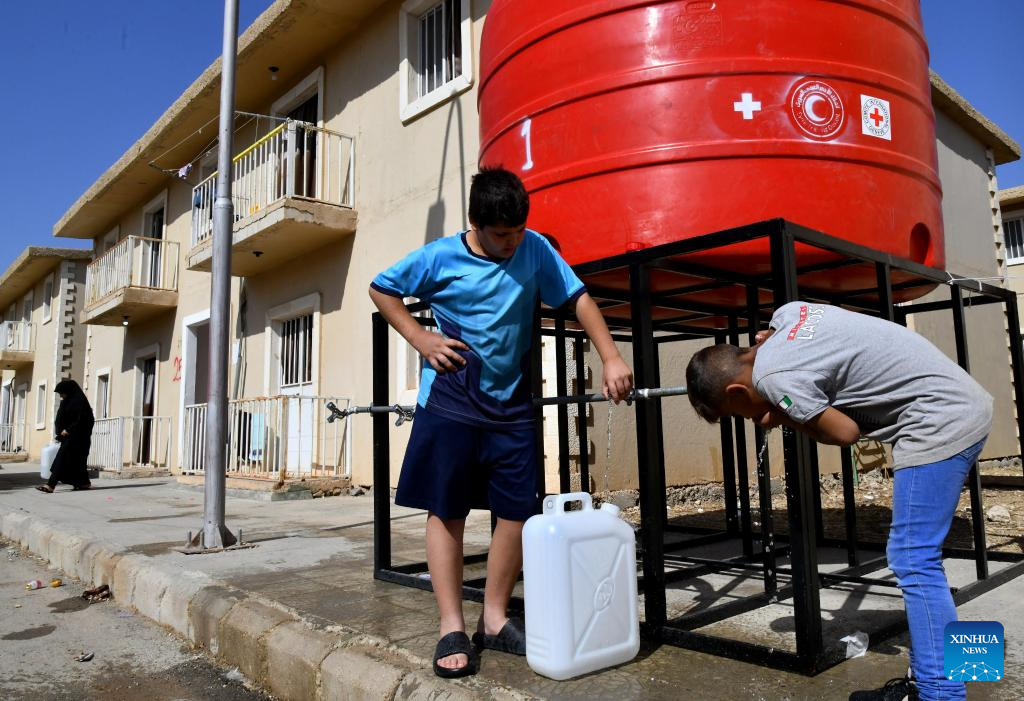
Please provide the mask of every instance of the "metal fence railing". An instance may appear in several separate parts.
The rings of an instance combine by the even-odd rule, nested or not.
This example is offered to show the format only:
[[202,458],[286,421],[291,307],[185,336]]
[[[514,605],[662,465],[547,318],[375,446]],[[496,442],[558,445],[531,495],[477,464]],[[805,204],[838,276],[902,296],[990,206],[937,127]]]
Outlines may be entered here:
[[87,270],[86,291],[86,307],[123,288],[134,287],[162,290],[177,291],[179,244],[173,241],[136,236],[128,236],[89,265]]
[[[288,120],[233,157],[232,201],[236,220],[255,214],[279,199],[290,197],[304,198],[351,208],[354,204],[354,185],[355,165],[354,138],[306,123]],[[216,194],[216,171],[193,189],[191,246],[196,247],[211,238],[213,231],[213,207]]]
[[0,323],[0,351],[25,352],[32,352],[35,348],[35,328],[32,323],[23,321],[5,321]]
[[25,447],[25,422],[13,422],[11,423],[0,423],[0,454],[14,454],[26,452]]
[[[228,424],[229,437],[226,469],[228,473],[242,476],[284,479],[299,477],[351,477],[351,422],[326,423],[325,402],[332,401],[343,407],[348,406],[349,399],[332,397],[280,396],[229,401]],[[207,404],[193,404],[185,407],[183,432],[182,471],[188,473],[201,473],[205,466]]]
[[120,472],[125,468],[169,469],[171,440],[171,417],[134,416],[130,417],[115,417],[97,420],[93,430],[88,465],[108,471]]

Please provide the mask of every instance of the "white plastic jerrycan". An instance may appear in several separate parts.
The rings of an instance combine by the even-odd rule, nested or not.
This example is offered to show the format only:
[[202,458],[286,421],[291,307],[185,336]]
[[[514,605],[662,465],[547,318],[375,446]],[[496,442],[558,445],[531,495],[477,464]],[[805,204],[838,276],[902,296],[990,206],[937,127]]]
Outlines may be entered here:
[[60,447],[60,443],[52,442],[43,447],[41,452],[40,467],[40,475],[42,479],[49,479],[51,475],[51,468]]
[[[556,680],[566,679],[631,660],[639,651],[639,625],[634,532],[618,515],[619,508],[607,502],[595,511],[589,494],[582,492],[547,496],[543,503],[543,514],[531,517],[523,528],[524,585],[527,662],[535,672]],[[583,510],[565,512],[565,504],[582,501]]]

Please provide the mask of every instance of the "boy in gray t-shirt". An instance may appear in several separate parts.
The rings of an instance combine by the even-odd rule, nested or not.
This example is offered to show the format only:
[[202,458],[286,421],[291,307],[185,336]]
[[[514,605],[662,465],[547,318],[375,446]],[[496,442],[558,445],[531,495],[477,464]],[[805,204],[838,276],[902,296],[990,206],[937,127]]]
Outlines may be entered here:
[[805,433],[820,443],[849,446],[863,436],[892,444],[894,478],[893,515],[887,551],[888,562],[903,592],[912,639],[911,661],[914,679],[899,680],[880,690],[856,692],[849,697],[855,701],[895,698],[965,698],[964,684],[945,679],[943,672],[943,626],[957,617],[941,561],[941,547],[952,521],[966,475],[977,459],[992,424],[992,398],[962,369],[921,336],[897,324],[827,305],[796,301],[780,307],[773,316],[769,330],[758,335],[759,344],[747,350],[722,343],[697,352],[687,368],[688,397],[698,414],[710,423],[732,414],[748,418],[767,429],[782,425]]

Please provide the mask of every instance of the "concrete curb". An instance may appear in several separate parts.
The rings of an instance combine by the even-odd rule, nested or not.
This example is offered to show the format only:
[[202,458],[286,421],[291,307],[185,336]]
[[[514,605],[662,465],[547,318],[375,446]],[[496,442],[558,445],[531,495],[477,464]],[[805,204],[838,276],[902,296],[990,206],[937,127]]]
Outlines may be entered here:
[[108,584],[119,606],[132,609],[166,627],[225,664],[236,666],[248,679],[284,701],[373,701],[447,699],[454,701],[524,701],[533,697],[474,678],[443,680],[433,675],[429,660],[423,660],[385,641],[338,625],[325,628],[303,619],[300,613],[250,592],[241,591],[202,573],[170,567],[105,541],[63,531],[60,527],[25,512],[0,510],[0,535],[49,561],[50,565],[90,585]]

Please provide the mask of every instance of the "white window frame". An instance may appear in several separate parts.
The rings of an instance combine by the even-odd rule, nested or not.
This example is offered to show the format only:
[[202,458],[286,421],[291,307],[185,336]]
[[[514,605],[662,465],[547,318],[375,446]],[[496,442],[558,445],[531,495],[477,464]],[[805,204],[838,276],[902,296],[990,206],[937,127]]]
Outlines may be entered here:
[[[422,357],[417,350],[396,332],[393,332],[397,341],[395,345],[395,360],[397,399],[399,404],[415,404],[418,397],[422,372]],[[429,309],[413,314],[414,317],[428,317],[432,314]],[[406,305],[419,300],[412,297],[407,297],[403,301]],[[433,327],[422,327],[429,332],[436,333],[437,329]]]
[[[193,365],[204,362],[204,358],[197,357],[197,344],[193,327],[208,325],[211,317],[210,308],[183,317],[181,325],[181,360],[178,415],[178,426],[185,427],[186,392],[190,374],[195,371]],[[182,464],[184,447],[184,429],[177,431],[177,437],[179,464]],[[206,397],[193,396],[193,402],[198,403],[206,403]],[[237,355],[232,359],[232,365],[237,365]],[[238,339],[233,342],[237,349]],[[236,367],[232,370],[237,373]]]
[[47,379],[36,384],[36,389],[38,393],[35,404],[35,429],[40,430],[47,428],[47,408],[48,404],[46,400],[47,396]]
[[416,95],[412,86],[416,77],[410,58],[412,52],[418,50],[419,40],[419,18],[442,0],[405,0],[399,14],[399,35],[400,53],[399,76],[399,104],[401,120],[405,123],[412,120],[471,88],[473,84],[473,34],[471,12],[471,0],[460,0],[461,72],[451,80],[422,96]]
[[[112,395],[111,388],[112,375],[109,367],[99,369],[94,373],[96,378],[93,396],[93,405],[96,409],[96,420],[110,418],[111,413],[110,400]],[[100,397],[100,379],[106,377],[105,397]],[[102,407],[105,409],[104,415],[100,416],[99,408]]]
[[312,293],[269,309],[266,314],[265,325],[265,335],[266,341],[264,371],[264,394],[269,395],[281,393],[280,372],[281,335],[284,321],[302,315],[312,313],[313,317],[311,371],[312,369],[312,396],[319,396],[320,380],[320,348],[322,333],[321,301],[319,293]]
[[[53,300],[55,288],[55,274],[51,273],[43,280],[42,291],[42,324],[46,324],[52,320],[52,314]],[[47,291],[47,285],[49,285],[49,291]]]
[[[21,320],[31,324],[33,320],[34,312],[34,291],[30,289],[22,298],[20,307],[21,315],[20,321]],[[25,313],[26,307],[28,310],[27,318]]]
[[168,204],[168,192],[166,189],[151,200],[143,207],[141,215],[140,236],[148,239],[150,235],[148,223],[150,215],[162,208],[164,213],[161,234],[161,240],[167,240],[167,230],[169,214],[167,206]]
[[155,358],[154,397],[153,401],[154,409],[154,416],[159,416],[160,380],[160,368],[161,364],[160,355],[160,344],[156,343],[139,349],[134,353],[133,373],[133,395],[132,416],[142,416],[144,396],[143,373],[142,362],[151,357]]
[[324,91],[324,70],[321,65],[304,78],[286,93],[272,103],[271,116],[282,116],[299,106],[314,95],[318,95],[317,108],[317,127],[323,127]]
[[1024,249],[1024,215],[1016,215],[1005,218],[1002,223],[1004,235],[1004,248],[1006,252],[1006,265],[1016,265],[1024,263],[1024,255],[1014,256],[1009,255],[1011,250],[1008,231],[1010,223],[1016,223],[1018,229],[1020,233],[1020,244],[1019,248]]

